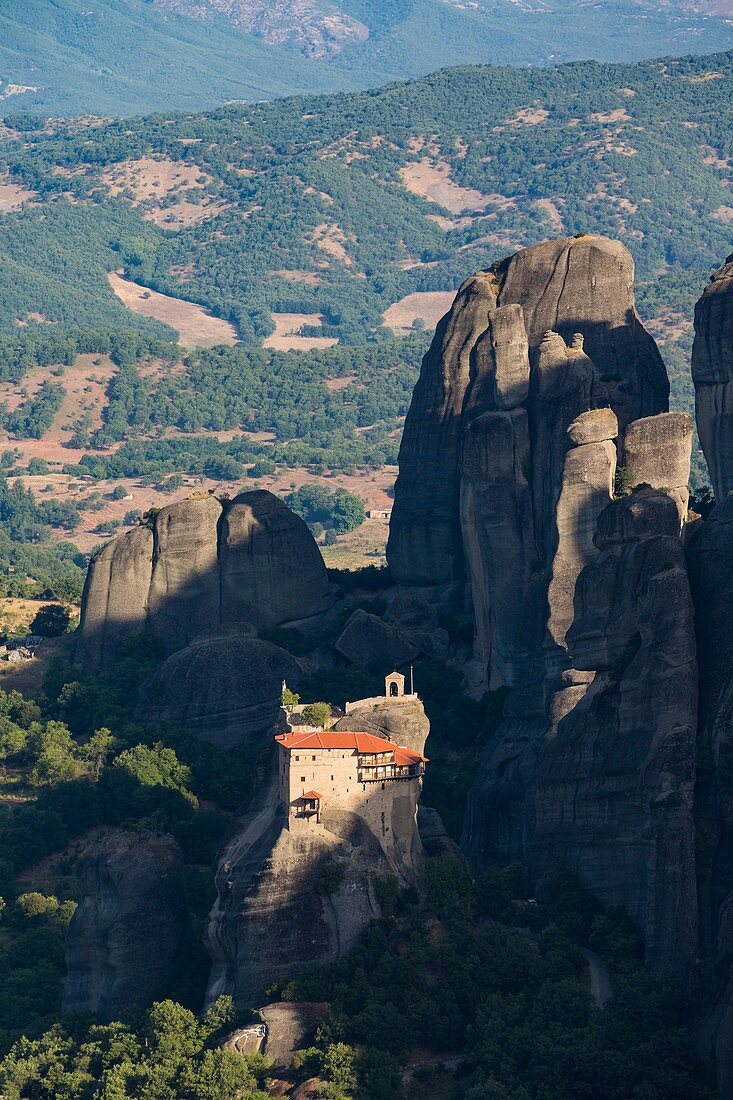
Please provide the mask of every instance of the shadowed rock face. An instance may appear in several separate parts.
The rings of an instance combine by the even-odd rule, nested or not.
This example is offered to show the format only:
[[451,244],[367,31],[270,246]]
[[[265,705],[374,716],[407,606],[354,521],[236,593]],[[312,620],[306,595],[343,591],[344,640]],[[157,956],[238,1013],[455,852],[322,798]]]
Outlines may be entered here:
[[628,422],[667,409],[669,386],[663,362],[653,339],[645,330],[636,312],[634,296],[634,267],[631,255],[620,242],[593,235],[578,238],[566,238],[545,242],[519,252],[496,267],[500,287],[498,299],[500,305],[519,304],[523,310],[533,364],[543,337],[548,330],[558,333],[569,343],[576,332],[584,337],[585,351],[592,360],[608,390],[610,404],[616,413],[622,432]]
[[[379,879],[393,874],[403,887],[415,884],[415,869],[422,852],[417,826],[416,790],[412,783],[397,785],[391,807],[378,837],[361,813],[325,808],[320,822],[300,831],[286,829],[284,810],[274,790],[264,794],[260,806],[241,822],[240,829],[220,857],[216,878],[218,895],[206,932],[206,944],[213,961],[207,997],[209,1003],[224,993],[232,996],[238,1008],[257,1005],[268,985],[291,976],[299,966],[331,962],[351,950],[368,923],[381,915],[376,889]],[[324,872],[335,864],[343,875],[339,887],[331,893],[318,886]]]
[[423,754],[430,729],[430,724],[421,701],[417,698],[412,700],[402,700],[398,702],[385,701],[374,705],[352,710],[333,727],[336,730],[351,730],[370,732],[388,738],[397,744],[415,752]]
[[69,926],[66,961],[68,973],[62,1006],[64,1012],[93,1012],[103,1021],[115,1020],[131,1005],[146,1005],[167,994],[182,965],[190,938],[183,880],[183,863],[180,850],[172,838],[148,833],[117,832],[83,852],[76,868],[82,898]]
[[575,670],[593,674],[588,686],[570,687],[570,707],[561,693],[537,763],[533,860],[540,881],[562,869],[575,871],[605,904],[624,905],[643,934],[648,964],[686,976],[696,953],[697,915],[692,808],[694,794],[697,706],[697,674],[693,611],[674,503],[668,496],[648,490],[609,504],[600,521],[596,542],[600,553],[581,572],[576,589],[574,621],[566,634]]
[[265,491],[246,492],[224,505],[212,497],[193,498],[164,507],[155,516],[150,527],[138,527],[107,544],[91,562],[84,591],[76,661],[88,674],[111,666],[119,641],[127,635],[149,630],[173,649],[185,644],[201,633],[216,626],[247,623],[259,627],[316,622],[333,604],[324,563],[306,524],[273,495]]
[[704,765],[696,795],[696,825],[701,850],[711,854],[698,868],[700,884],[700,931],[702,966],[702,1005],[697,1037],[700,1055],[716,1068],[721,1097],[733,1094],[733,1059],[731,1055],[733,1036],[733,826],[733,602],[733,498],[728,498],[714,509],[705,521],[697,526],[687,549],[689,574],[695,606],[700,678],[699,753]]
[[287,651],[235,628],[220,628],[196,639],[183,649],[170,656],[150,678],[141,685],[135,717],[144,722],[163,720],[190,730],[202,739],[223,747],[239,745],[262,735],[273,725],[279,713],[283,679],[297,689],[302,673],[299,663]]
[[399,456],[399,469],[387,553],[393,576],[399,583],[434,585],[447,584],[463,577],[463,559],[458,522],[458,464],[464,400],[471,376],[471,354],[479,336],[487,330],[489,311],[495,307],[495,286],[493,277],[480,271],[462,285],[450,312],[439,323],[432,344],[424,359],[405,425]]
[[692,371],[696,397],[696,415],[699,437],[707,462],[717,502],[722,503],[733,488],[733,255],[712,278],[695,309],[695,335],[692,358]]

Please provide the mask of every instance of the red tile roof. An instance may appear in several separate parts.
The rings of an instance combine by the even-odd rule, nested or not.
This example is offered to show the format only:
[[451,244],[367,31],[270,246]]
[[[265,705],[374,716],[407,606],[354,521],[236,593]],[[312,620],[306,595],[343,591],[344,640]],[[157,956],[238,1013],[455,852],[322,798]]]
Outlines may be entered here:
[[395,752],[395,763],[405,765],[427,760],[423,756],[395,744],[389,740],[371,733],[356,731],[325,731],[318,728],[308,732],[297,731],[278,735],[274,739],[287,750],[300,749],[327,749],[331,750],[346,749],[365,754]]
[[305,792],[301,797],[303,799],[312,799],[321,800],[323,796],[318,792],[314,791]]

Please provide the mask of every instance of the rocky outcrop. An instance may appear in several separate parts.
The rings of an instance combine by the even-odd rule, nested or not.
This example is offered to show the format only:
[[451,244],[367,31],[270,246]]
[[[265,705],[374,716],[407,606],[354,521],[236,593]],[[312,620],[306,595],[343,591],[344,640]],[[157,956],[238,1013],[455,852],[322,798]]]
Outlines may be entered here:
[[622,430],[631,421],[666,410],[669,394],[669,384],[663,362],[653,339],[645,330],[635,309],[633,259],[621,242],[594,235],[545,242],[519,252],[493,268],[499,284],[498,299],[500,305],[519,304],[522,308],[534,366],[543,336],[549,330],[557,333],[570,343],[575,333],[583,335],[586,352],[596,366]]
[[664,489],[677,503],[681,526],[685,521],[688,511],[690,464],[693,428],[692,419],[687,413],[666,413],[638,420],[629,425],[624,436],[623,449],[623,464],[630,487],[646,485],[656,489]]
[[106,545],[91,561],[84,591],[75,661],[90,675],[113,665],[119,640],[131,634],[149,631],[174,650],[205,631],[221,625],[253,624],[256,628],[282,625],[307,626],[318,621],[334,605],[324,563],[306,524],[276,497],[265,491],[252,491],[222,503],[210,496],[194,497],[163,508],[146,525],[128,532]]
[[695,607],[699,666],[699,757],[701,764],[696,795],[697,826],[699,850],[706,858],[698,860],[700,908],[700,940],[702,963],[700,1020],[697,1030],[699,1053],[716,1072],[721,1096],[733,1095],[733,1061],[731,1054],[733,1035],[733,800],[733,584],[733,498],[727,496],[695,530],[687,550],[689,572]]
[[358,608],[350,617],[335,644],[336,650],[350,662],[362,668],[374,668],[383,673],[403,665],[415,659],[420,650],[405,633],[374,615]]
[[[635,310],[633,288],[634,268],[630,254],[620,243],[593,235],[548,242],[526,249],[464,283],[448,316],[440,324],[425,360],[404,427],[388,548],[389,565],[398,584],[460,587],[464,579],[465,534],[460,533],[460,465],[463,435],[472,421],[488,411],[508,412],[528,406],[532,469],[544,485],[558,483],[564,456],[552,447],[556,423],[553,410],[541,404],[547,392],[575,407],[572,417],[596,405],[611,404],[622,431],[630,421],[667,410],[669,387],[664,366],[652,337],[644,329]],[[533,489],[536,526],[538,508],[550,507],[548,494]],[[522,440],[521,417],[510,417]],[[547,447],[555,465],[546,467]]]
[[191,941],[184,891],[182,853],[171,837],[146,833],[116,832],[83,851],[76,868],[81,896],[69,928],[66,959],[68,975],[63,998],[63,1012],[92,1012],[104,1021],[116,1019],[131,1006],[148,1004],[167,995],[182,966]]
[[566,634],[575,671],[593,675],[587,685],[568,686],[570,701],[560,696],[537,763],[532,861],[540,882],[563,869],[575,872],[606,905],[624,905],[642,933],[648,962],[654,968],[674,970],[685,979],[697,952],[697,918],[693,815],[697,711],[697,677],[694,617],[674,500],[650,489],[609,504],[599,518],[596,535],[597,557],[583,569],[577,584],[574,619]]
[[692,372],[696,398],[696,418],[699,437],[708,466],[716,499],[721,504],[733,487],[733,256],[729,256],[723,267],[714,275],[695,308],[695,334],[692,357]]
[[465,395],[470,382],[472,351],[479,337],[487,331],[489,311],[495,306],[495,281],[489,273],[479,272],[461,285],[450,313],[439,322],[431,347],[424,358],[405,425],[399,456],[399,470],[387,552],[392,574],[397,582],[416,585],[442,585],[463,579],[463,555],[457,517],[459,444]]
[[209,922],[206,940],[213,962],[207,998],[209,1003],[224,993],[232,996],[239,1007],[252,1007],[261,999],[267,986],[292,976],[300,966],[334,961],[352,948],[369,922],[381,914],[377,886],[383,877],[394,875],[402,886],[414,885],[416,866],[422,852],[417,826],[416,785],[396,783],[390,811],[378,829],[371,827],[366,793],[363,810],[324,809],[320,821],[301,831],[287,829],[284,810],[274,789],[268,792],[257,809],[242,822],[239,831],[221,855],[216,877],[218,897]]
[[188,729],[202,739],[223,747],[231,747],[252,741],[267,732],[277,719],[281,704],[282,684],[284,680],[293,688],[298,687],[302,673],[299,663],[287,651],[254,636],[253,627],[247,632],[235,627],[223,627],[204,634],[168,658],[140,688],[135,715],[142,722],[164,721]]
[[355,707],[332,728],[336,730],[352,730],[370,732],[388,738],[395,743],[412,751],[423,754],[430,729],[430,723],[425,712],[422,701],[416,697],[404,697],[394,700],[387,698],[369,705]]

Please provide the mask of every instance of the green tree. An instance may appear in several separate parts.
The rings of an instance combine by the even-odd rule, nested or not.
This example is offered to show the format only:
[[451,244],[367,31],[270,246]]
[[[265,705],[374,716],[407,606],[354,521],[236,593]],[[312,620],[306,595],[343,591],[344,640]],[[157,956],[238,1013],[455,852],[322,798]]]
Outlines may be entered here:
[[72,613],[68,607],[58,604],[49,604],[38,611],[30,625],[31,633],[44,637],[57,637],[69,632],[72,620]]
[[302,716],[306,723],[312,725],[324,728],[331,717],[331,707],[329,703],[320,701],[309,704],[303,708]]

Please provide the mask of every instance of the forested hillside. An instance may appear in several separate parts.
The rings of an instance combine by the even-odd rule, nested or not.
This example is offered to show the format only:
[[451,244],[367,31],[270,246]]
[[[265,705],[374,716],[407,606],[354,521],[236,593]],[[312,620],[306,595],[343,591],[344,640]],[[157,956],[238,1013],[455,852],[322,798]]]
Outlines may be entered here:
[[202,109],[232,100],[255,100],[300,92],[366,87],[422,75],[440,67],[465,63],[539,65],[589,58],[618,61],[717,50],[733,46],[733,26],[725,18],[727,0],[712,4],[677,3],[659,4],[646,0],[616,0],[592,5],[580,0],[545,0],[541,3],[510,0],[478,0],[470,5],[454,0],[297,0],[97,0],[81,0],[1,0],[0,5],[0,98],[34,113],[76,115],[83,113],[125,115],[154,110]]
[[[538,71],[465,67],[371,93],[292,99],[250,107],[230,106],[209,114],[157,115],[124,122],[89,120],[41,122],[24,115],[7,116],[0,143],[0,417],[8,442],[2,470],[33,491],[35,504],[9,494],[5,517],[21,543],[28,513],[38,531],[72,539],[84,550],[166,499],[201,485],[231,492],[247,477],[285,496],[305,481],[327,486],[331,476],[375,509],[388,508],[401,427],[428,334],[466,276],[527,244],[561,234],[601,233],[622,239],[635,257],[640,312],[662,347],[672,379],[674,407],[691,408],[689,357],[693,305],[712,272],[731,250],[732,53],[630,66],[579,64]],[[354,565],[382,555],[386,526],[369,520]],[[694,483],[707,480],[698,451]]]

